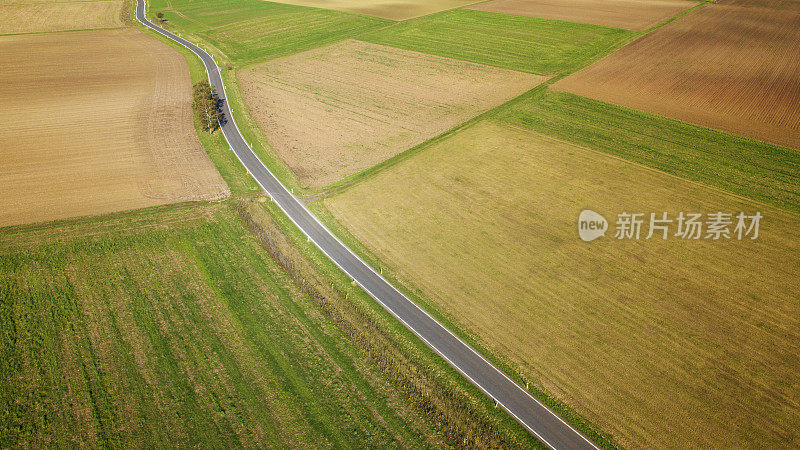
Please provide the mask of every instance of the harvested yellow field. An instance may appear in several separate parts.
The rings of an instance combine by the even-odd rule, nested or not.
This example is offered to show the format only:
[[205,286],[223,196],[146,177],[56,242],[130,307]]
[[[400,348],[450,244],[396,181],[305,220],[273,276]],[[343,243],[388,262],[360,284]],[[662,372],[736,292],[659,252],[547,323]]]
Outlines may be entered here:
[[278,0],[277,3],[281,3],[338,10],[375,16],[395,20],[403,20],[468,5],[481,0]]
[[644,36],[594,64],[554,84],[554,88],[580,95],[793,148],[800,150],[800,3],[796,1],[770,3],[752,0],[733,0],[704,6]]
[[[524,376],[540,384],[625,445],[634,448],[736,448],[752,442],[764,447],[791,447],[800,443],[800,305],[797,294],[800,277],[800,244],[796,238],[797,216],[522,129],[482,121],[323,202],[334,217],[402,280],[420,289],[430,303],[501,357],[511,361]],[[674,220],[679,212],[760,212],[763,217],[758,240],[685,241],[677,237],[646,240],[646,223],[640,240],[614,240],[615,215],[622,213],[667,213]],[[584,208],[602,213],[610,221],[610,233],[594,242],[582,242],[577,233],[577,217]]]
[[681,0],[493,0],[472,5],[467,8],[484,11],[541,18],[570,21],[635,30],[642,30],[658,24],[697,4],[697,1]]
[[4,95],[0,118],[4,125],[0,130],[0,160],[4,161],[0,174],[0,226],[34,222],[184,201],[218,198],[227,194],[227,188],[209,160],[196,136],[191,115],[189,75],[185,59],[168,46],[136,30],[121,29],[49,34],[0,36],[0,52],[6,56],[0,79],[0,89]]
[[253,118],[277,153],[308,187],[325,186],[383,161],[449,129],[528,90],[543,81],[545,77],[358,41],[350,40],[342,43],[267,62],[237,72],[242,95]]
[[14,4],[0,4],[0,34],[10,34],[57,31],[103,28],[112,28],[122,26],[121,18],[122,1],[113,1],[58,2],[54,3],[37,3],[29,2]]

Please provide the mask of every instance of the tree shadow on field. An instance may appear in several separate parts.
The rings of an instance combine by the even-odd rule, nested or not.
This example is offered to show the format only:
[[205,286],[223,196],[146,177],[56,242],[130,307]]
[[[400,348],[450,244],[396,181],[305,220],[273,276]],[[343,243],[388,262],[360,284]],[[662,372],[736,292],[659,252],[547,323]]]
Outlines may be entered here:
[[216,97],[215,106],[219,114],[218,118],[219,126],[221,127],[227,124],[227,116],[225,112],[225,99]]

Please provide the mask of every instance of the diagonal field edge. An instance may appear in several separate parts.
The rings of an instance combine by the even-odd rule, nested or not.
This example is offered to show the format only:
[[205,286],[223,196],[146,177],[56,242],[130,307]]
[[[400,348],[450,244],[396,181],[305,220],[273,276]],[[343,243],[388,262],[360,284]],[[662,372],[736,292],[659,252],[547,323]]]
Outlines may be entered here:
[[295,225],[335,264],[389,312],[474,385],[492,399],[547,446],[554,449],[579,449],[598,448],[593,443],[468,345],[398,290],[354,253],[320,222],[269,170],[254,153],[241,134],[226,100],[225,87],[218,66],[209,54],[196,45],[151,23],[145,16],[145,0],[137,0],[136,19],[147,27],[187,48],[198,56],[205,66],[210,84],[222,95],[223,114],[231,120],[221,125],[224,137],[236,156],[248,172]]

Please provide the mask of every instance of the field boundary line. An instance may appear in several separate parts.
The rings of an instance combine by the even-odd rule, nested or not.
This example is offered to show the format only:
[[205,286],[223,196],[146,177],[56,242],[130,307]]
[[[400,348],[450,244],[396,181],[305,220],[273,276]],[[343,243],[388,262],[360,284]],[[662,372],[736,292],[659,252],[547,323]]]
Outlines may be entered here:
[[[719,187],[707,184],[700,181],[685,178],[639,162],[631,160],[619,155],[609,153],[576,143],[560,137],[524,127],[524,126],[512,123],[502,122],[497,125],[511,127],[512,128],[541,135],[558,142],[579,148],[579,149],[618,160],[624,163],[638,167],[654,173],[665,175],[671,178],[700,187],[709,189],[721,195],[745,202],[751,203],[771,209],[792,214],[800,217],[800,212],[786,209],[749,197],[732,192]],[[689,125],[698,126],[693,124]],[[713,129],[708,129],[718,131]]]
[[[318,191],[311,190],[307,192],[308,197],[314,197],[308,201],[323,199],[338,194],[356,185],[401,162],[424,148],[464,129],[483,119],[489,119],[511,106],[522,101],[542,90],[547,90],[552,84],[600,61],[644,36],[712,2],[711,0],[701,0],[699,3],[647,29],[632,33],[629,37],[611,46],[606,53],[595,59],[589,60],[582,66],[571,71],[554,74],[529,90],[511,99],[465,121],[442,133],[416,145],[381,162],[319,189]],[[427,15],[429,16],[441,13],[437,12]],[[448,11],[460,9],[461,7],[448,10]],[[359,39],[357,35],[351,39]],[[414,20],[419,18],[406,19]],[[373,32],[369,31],[361,34]]]
[[[103,31],[125,29],[131,27],[128,25],[123,23],[121,25],[113,27],[84,28],[62,30],[40,31],[26,32],[12,33],[0,34],[0,37],[11,36],[37,35],[44,34],[70,33],[75,32]],[[94,1],[90,2],[85,3],[94,3]],[[101,1],[103,0],[96,0]]]

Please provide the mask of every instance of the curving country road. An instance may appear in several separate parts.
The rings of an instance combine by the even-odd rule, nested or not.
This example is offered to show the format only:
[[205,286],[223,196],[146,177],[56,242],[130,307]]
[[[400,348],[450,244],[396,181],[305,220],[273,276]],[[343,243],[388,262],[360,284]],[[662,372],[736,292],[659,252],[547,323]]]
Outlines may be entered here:
[[137,0],[136,19],[147,27],[184,46],[200,57],[205,66],[210,82],[222,98],[224,116],[229,119],[221,128],[231,148],[246,169],[291,220],[337,265],[387,310],[472,383],[494,400],[520,423],[549,447],[559,449],[598,448],[587,439],[460,339],[400,292],[364,262],[339,240],[308,211],[305,207],[266,167],[247,144],[236,125],[225,97],[225,87],[217,65],[211,56],[196,45],[151,23],[145,16],[145,0]]

